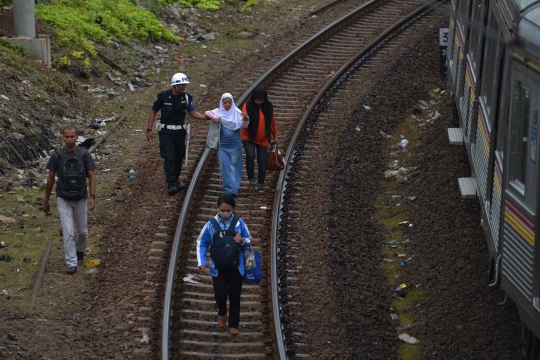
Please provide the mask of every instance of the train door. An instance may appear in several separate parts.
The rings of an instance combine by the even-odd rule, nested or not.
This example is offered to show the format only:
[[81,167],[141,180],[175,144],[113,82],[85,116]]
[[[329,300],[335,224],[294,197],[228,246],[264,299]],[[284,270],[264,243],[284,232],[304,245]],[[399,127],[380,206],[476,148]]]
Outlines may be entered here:
[[[492,246],[494,253],[499,253],[500,249],[499,244],[502,202],[504,148],[506,143],[507,117],[504,112],[500,112],[499,107],[502,99],[501,90],[504,86],[502,77],[505,66],[505,48],[502,43],[503,35],[500,29],[493,11],[491,11],[489,17],[485,45],[484,62],[482,70],[479,104],[476,142],[487,146],[487,151],[483,152],[478,147],[474,158],[475,168],[486,168],[485,173],[476,171],[476,175],[479,191],[485,201],[485,205],[491,232]],[[489,137],[484,136],[489,133]]]
[[[522,319],[533,319],[534,313],[539,313],[534,307],[538,308],[539,284],[538,273],[540,258],[535,258],[535,237],[537,202],[537,183],[539,154],[538,139],[538,121],[540,77],[536,76],[524,66],[514,63],[512,67],[511,90],[507,139],[508,145],[505,160],[507,169],[506,176],[503,235],[502,246],[502,287],[518,305]],[[535,326],[533,322],[526,326]],[[533,329],[536,334],[540,329]]]

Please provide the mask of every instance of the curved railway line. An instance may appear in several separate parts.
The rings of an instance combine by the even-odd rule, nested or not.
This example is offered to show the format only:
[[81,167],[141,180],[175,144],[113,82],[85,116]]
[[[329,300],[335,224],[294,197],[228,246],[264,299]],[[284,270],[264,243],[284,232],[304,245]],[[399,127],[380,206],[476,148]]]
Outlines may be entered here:
[[[287,144],[285,171],[267,176],[267,189],[276,189],[274,200],[269,191],[263,196],[247,192],[247,185],[243,182],[237,202],[236,213],[246,220],[252,236],[252,247],[261,251],[264,279],[261,284],[243,285],[240,336],[234,337],[217,329],[217,320],[210,275],[202,275],[201,283],[196,284],[181,282],[184,275],[198,271],[195,249],[197,236],[207,219],[215,215],[215,203],[221,192],[219,163],[215,154],[206,148],[197,164],[181,210],[171,250],[163,311],[161,350],[161,358],[227,358],[236,359],[308,357],[302,339],[302,331],[291,319],[301,305],[291,301],[295,291],[301,291],[301,287],[294,275],[294,247],[288,244],[289,215],[294,205],[292,194],[302,164],[312,158],[311,149],[317,148],[320,129],[316,120],[336,111],[331,105],[347,94],[338,90],[347,81],[361,81],[361,75],[354,71],[361,66],[368,69],[371,63],[384,58],[386,49],[410,35],[412,25],[417,30],[421,27],[423,18],[434,3],[426,4],[416,1],[371,0],[325,28],[292,52],[268,71],[244,92],[237,103],[242,105],[256,85],[263,84],[274,101],[280,144]],[[303,131],[307,123],[310,131]]]

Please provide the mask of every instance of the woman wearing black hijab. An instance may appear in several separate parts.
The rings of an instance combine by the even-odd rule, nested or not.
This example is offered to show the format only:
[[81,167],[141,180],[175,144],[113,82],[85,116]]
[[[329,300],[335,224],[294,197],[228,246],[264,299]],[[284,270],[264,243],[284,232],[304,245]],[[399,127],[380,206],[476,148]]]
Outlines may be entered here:
[[250,189],[255,189],[254,163],[255,155],[255,150],[257,153],[258,175],[257,191],[260,193],[264,191],[264,184],[266,173],[266,167],[267,151],[273,136],[273,140],[277,145],[277,130],[272,103],[268,99],[266,89],[262,86],[257,86],[253,92],[252,96],[243,106],[242,111],[248,113],[250,121],[248,128],[241,130],[241,138],[246,154],[246,169],[248,176]]

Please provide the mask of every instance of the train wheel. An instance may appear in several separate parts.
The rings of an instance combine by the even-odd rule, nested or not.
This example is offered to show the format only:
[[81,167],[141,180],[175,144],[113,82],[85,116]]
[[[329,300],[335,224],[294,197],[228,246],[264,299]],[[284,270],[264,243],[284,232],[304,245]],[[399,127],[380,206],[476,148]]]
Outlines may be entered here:
[[522,333],[520,345],[520,349],[522,357],[525,359],[531,358],[531,357],[533,350],[533,342],[535,337],[525,324],[522,324]]

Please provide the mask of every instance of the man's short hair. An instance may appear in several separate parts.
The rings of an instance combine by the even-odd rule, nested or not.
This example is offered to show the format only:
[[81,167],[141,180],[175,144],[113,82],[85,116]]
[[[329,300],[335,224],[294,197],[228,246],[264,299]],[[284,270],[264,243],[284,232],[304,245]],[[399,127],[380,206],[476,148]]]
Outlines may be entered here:
[[75,131],[75,132],[77,135],[77,131],[75,127],[73,126],[69,125],[65,127],[64,127],[62,131],[62,134],[63,136],[66,130],[71,130]]

